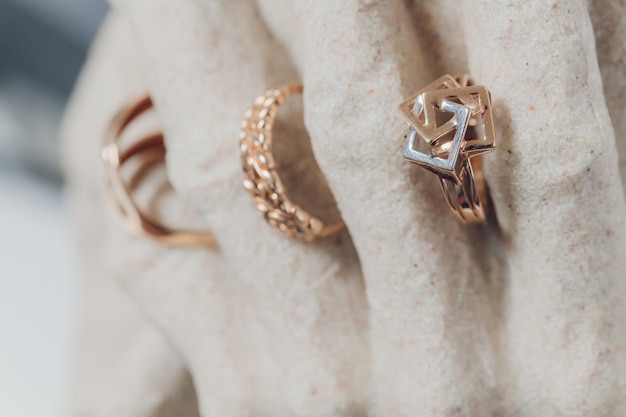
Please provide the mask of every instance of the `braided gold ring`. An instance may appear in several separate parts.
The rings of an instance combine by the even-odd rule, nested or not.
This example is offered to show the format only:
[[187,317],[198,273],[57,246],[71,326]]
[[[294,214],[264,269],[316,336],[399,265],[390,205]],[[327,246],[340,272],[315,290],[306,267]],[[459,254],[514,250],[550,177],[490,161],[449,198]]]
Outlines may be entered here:
[[272,132],[278,109],[291,94],[303,92],[303,84],[289,84],[277,89],[270,90],[255,100],[253,107],[246,113],[240,136],[240,149],[244,175],[243,186],[251,193],[258,208],[263,214],[269,224],[279,229],[289,237],[309,242],[316,239],[330,236],[344,229],[346,224],[341,220],[328,226],[320,219],[312,215],[291,201],[286,194],[284,185],[276,169],[276,165],[272,152]]

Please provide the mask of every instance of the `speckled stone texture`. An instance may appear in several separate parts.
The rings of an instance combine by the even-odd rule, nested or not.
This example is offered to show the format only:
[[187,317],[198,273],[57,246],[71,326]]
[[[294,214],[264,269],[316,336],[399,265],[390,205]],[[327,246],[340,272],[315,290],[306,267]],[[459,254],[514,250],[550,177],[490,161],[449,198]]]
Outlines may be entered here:
[[[625,160],[626,4],[620,0],[494,1],[235,0],[114,0],[115,15],[96,44],[67,117],[64,133],[70,190],[80,222],[88,287],[113,286],[110,292],[88,291],[85,324],[101,322],[102,331],[85,332],[77,367],[94,371],[79,373],[75,398],[85,398],[77,415],[106,415],[116,401],[135,411],[122,416],[331,416],[529,416],[626,416],[626,209],[619,162]],[[404,161],[401,155],[407,128],[396,109],[402,99],[442,74],[467,72],[491,90],[499,148],[484,159],[493,205],[487,224],[464,228],[449,214],[434,176]],[[167,175],[174,188],[159,206],[159,214],[172,220],[189,217],[190,208],[203,214],[196,224],[215,231],[219,249],[171,249],[127,236],[102,202],[102,175],[97,166],[99,135],[117,108],[140,92],[148,84],[167,143]],[[244,112],[263,90],[296,80],[304,81],[303,107],[286,108],[276,134],[280,167],[302,206],[315,206],[331,218],[338,206],[350,232],[311,245],[289,240],[265,224],[241,184],[237,133]],[[144,314],[126,322],[115,318],[113,302],[125,294],[113,285],[123,288]],[[105,378],[116,381],[109,404],[92,399]],[[100,339],[136,347],[112,351],[92,341]],[[194,395],[186,370],[191,374],[200,410],[183,409]],[[93,365],[100,349],[105,350],[109,366]],[[137,343],[140,328],[151,335]],[[151,400],[168,406],[148,408]],[[333,195],[324,190],[322,174]]]

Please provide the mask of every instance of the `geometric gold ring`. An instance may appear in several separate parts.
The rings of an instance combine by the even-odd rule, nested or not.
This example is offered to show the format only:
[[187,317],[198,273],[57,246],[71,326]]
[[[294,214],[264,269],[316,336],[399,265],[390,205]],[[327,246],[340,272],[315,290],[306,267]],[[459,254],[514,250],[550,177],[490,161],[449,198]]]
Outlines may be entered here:
[[460,221],[467,224],[483,222],[486,218],[487,190],[482,168],[482,155],[495,149],[496,145],[490,94],[486,87],[473,85],[468,75],[455,77],[445,75],[402,102],[400,106],[400,111],[410,127],[403,155],[405,159],[438,175],[443,193],[452,212]]
[[253,197],[257,207],[270,225],[277,228],[289,237],[308,242],[335,234],[345,228],[343,220],[333,224],[327,225],[317,217],[313,216],[290,200],[286,194],[284,185],[276,169],[276,165],[272,152],[272,131],[276,117],[279,108],[292,93],[302,93],[303,89],[302,83],[284,85],[280,88],[267,91],[264,95],[256,99],[252,108],[246,112],[240,135],[240,147],[244,178],[243,184]]
[[[118,214],[128,232],[137,237],[150,239],[169,246],[185,247],[198,246],[212,246],[216,244],[212,233],[181,230],[169,227],[153,216],[141,210],[134,200],[131,192],[132,184],[136,178],[140,177],[152,166],[164,160],[166,151],[163,136],[161,132],[149,134],[122,150],[119,141],[123,133],[135,119],[153,107],[151,98],[147,95],[126,107],[113,119],[106,134],[102,151],[102,157],[105,164],[108,197],[115,210]],[[137,162],[134,172],[129,181],[124,181],[120,171],[123,165],[133,160]]]

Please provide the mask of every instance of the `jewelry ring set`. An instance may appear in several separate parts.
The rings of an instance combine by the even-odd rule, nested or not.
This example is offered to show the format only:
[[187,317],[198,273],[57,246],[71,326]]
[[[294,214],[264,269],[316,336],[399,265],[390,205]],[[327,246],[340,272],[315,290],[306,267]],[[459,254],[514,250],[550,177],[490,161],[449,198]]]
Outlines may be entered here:
[[[436,174],[444,197],[453,215],[464,224],[485,222],[488,194],[482,168],[482,155],[494,150],[496,145],[490,93],[486,87],[474,85],[468,75],[453,77],[446,74],[403,101],[399,107],[400,113],[409,126],[403,157],[410,162]],[[290,238],[308,242],[334,235],[346,228],[343,220],[329,225],[288,198],[272,153],[273,127],[280,107],[291,94],[303,92],[303,84],[289,84],[269,91],[257,99],[245,115],[240,134],[240,148],[243,173],[243,186],[251,195],[256,206],[267,222]],[[122,150],[119,140],[130,125],[153,107],[149,96],[145,96],[123,109],[112,121],[105,139],[102,155],[106,167],[107,187],[109,198],[127,231],[136,236],[151,239],[168,246],[214,246],[215,240],[211,233],[178,229],[166,225],[159,219],[142,210],[133,197],[132,188],[121,174],[122,167],[131,161],[137,161],[133,176],[141,174],[157,161],[164,159],[166,152],[162,133],[147,135]]]

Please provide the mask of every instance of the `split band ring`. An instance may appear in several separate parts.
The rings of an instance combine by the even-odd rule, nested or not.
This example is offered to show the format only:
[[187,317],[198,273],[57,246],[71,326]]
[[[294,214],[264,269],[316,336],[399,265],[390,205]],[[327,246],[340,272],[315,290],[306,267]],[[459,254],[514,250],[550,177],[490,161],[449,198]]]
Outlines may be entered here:
[[246,113],[240,136],[241,161],[243,166],[244,178],[243,185],[251,193],[258,208],[263,214],[269,224],[281,230],[286,236],[309,242],[319,238],[327,237],[341,231],[345,226],[343,220],[333,224],[327,225],[317,217],[313,216],[290,200],[286,194],[284,185],[277,171],[272,152],[272,131],[279,107],[284,103],[289,96],[295,93],[302,93],[303,88],[302,84],[289,84],[277,89],[270,90],[255,100],[253,107]]
[[[108,197],[128,232],[138,237],[150,239],[166,245],[183,247],[198,246],[214,246],[215,242],[213,235],[207,232],[199,232],[175,229],[164,224],[159,220],[140,209],[134,200],[131,191],[133,181],[156,163],[164,160],[166,152],[162,133],[156,133],[145,136],[125,149],[121,149],[119,142],[123,133],[135,120],[153,107],[150,96],[145,96],[122,110],[113,120],[107,133],[102,151],[102,157],[105,163]],[[137,160],[139,164],[130,181],[124,181],[121,174],[121,167],[131,160]]]
[[[493,122],[490,93],[484,86],[473,86],[468,75],[454,77],[445,75],[405,100],[400,106],[400,111],[410,127],[403,155],[408,160],[438,175],[443,193],[452,212],[460,221],[467,224],[484,222],[486,215],[487,191],[482,169],[482,155],[495,149],[495,132]],[[420,145],[428,147],[428,151],[419,151]]]

